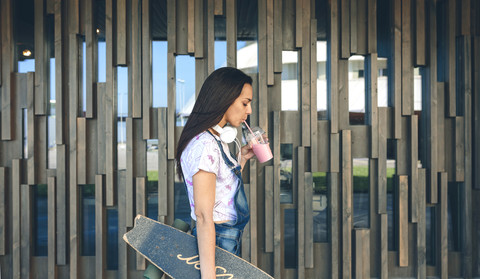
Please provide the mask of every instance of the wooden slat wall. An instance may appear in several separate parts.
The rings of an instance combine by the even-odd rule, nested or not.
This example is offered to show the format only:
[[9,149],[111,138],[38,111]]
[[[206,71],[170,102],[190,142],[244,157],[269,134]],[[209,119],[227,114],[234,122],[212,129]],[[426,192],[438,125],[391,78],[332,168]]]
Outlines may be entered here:
[[[253,160],[245,166],[247,191],[252,217],[244,232],[243,257],[278,278],[346,278],[439,277],[472,278],[480,276],[479,227],[474,212],[480,212],[479,151],[475,144],[480,136],[478,114],[480,101],[480,5],[475,0],[384,0],[340,0],[336,1],[306,0],[225,0],[164,0],[166,18],[159,19],[151,7],[159,3],[151,0],[105,0],[105,10],[97,0],[31,0],[35,35],[31,39],[35,61],[35,73],[18,73],[20,37],[16,28],[18,7],[14,0],[0,0],[0,93],[1,97],[0,166],[0,276],[6,278],[87,278],[140,278],[148,263],[122,240],[122,235],[133,226],[135,214],[147,214],[147,195],[150,190],[158,192],[158,220],[170,223],[175,218],[175,149],[181,128],[176,125],[176,88],[177,54],[195,57],[195,95],[215,65],[215,15],[226,16],[226,65],[235,67],[243,58],[237,48],[239,26],[247,18],[243,13],[254,6],[259,20],[248,24],[254,29],[258,72],[252,73],[254,93],[250,123],[268,131],[274,159],[264,165]],[[167,37],[167,107],[154,108],[152,80],[152,38],[160,19]],[[365,56],[366,120],[363,125],[350,125],[349,120],[349,102],[354,102],[349,85],[349,59],[353,54]],[[369,158],[369,228],[355,228],[352,158]],[[33,188],[47,183],[48,209],[48,248],[46,261],[33,255],[35,225]],[[126,122],[126,170],[118,170],[117,120],[118,84],[118,66],[128,67],[128,116]],[[81,254],[82,222],[82,199],[80,187],[95,184],[95,256],[86,257]],[[284,63],[281,52],[289,50],[298,53],[298,111],[281,111]],[[448,250],[448,218],[447,195],[449,187],[460,187],[461,219],[458,233],[466,244],[454,252]],[[107,209],[118,210],[118,271],[107,270]],[[327,243],[317,243],[317,196],[319,171],[326,174],[327,204]],[[55,58],[55,139],[56,153],[52,153],[47,139],[50,79],[49,62],[51,49]],[[296,268],[286,268],[284,258],[290,239],[285,234],[285,209],[296,211]],[[284,163],[281,144],[291,144],[293,149],[292,172],[293,180],[292,203],[285,203],[282,182]],[[433,237],[426,234],[426,206],[433,206],[436,211],[436,265],[427,265],[427,241]],[[157,158],[158,181],[153,190],[147,175],[147,143],[149,139],[158,140]],[[317,104],[318,76],[323,68],[327,71],[327,120],[318,120]],[[379,107],[380,81],[380,52],[388,53],[388,107]],[[394,199],[396,250],[389,251],[388,198]],[[106,43],[106,82],[98,83],[98,41]],[[387,191],[387,171],[395,159],[395,195],[390,197]],[[54,45],[47,40],[47,17],[54,15]],[[415,111],[415,90],[422,87],[422,112]],[[327,60],[319,61],[321,48],[316,42],[327,40]],[[384,15],[389,18],[388,27],[380,26],[376,19]],[[23,109],[27,111],[27,133],[23,135]],[[83,108],[83,78],[86,82],[86,112]],[[414,67],[420,67],[421,86],[414,75]],[[47,169],[47,160],[56,160],[56,169]],[[81,72],[83,55],[86,59],[86,77]],[[395,153],[387,149],[387,141],[394,141]],[[24,136],[28,152],[23,159]],[[376,49],[379,41],[388,49]],[[81,52],[84,40],[87,53]],[[95,264],[86,265],[94,257]],[[444,17],[441,25],[437,15]],[[101,28],[102,38],[95,30]]]

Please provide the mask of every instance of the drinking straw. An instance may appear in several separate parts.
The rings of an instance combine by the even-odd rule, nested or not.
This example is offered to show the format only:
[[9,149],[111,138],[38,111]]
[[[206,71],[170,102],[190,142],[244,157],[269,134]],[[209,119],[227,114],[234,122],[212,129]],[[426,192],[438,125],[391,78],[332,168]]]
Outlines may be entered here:
[[243,122],[246,126],[252,135],[253,136],[254,144],[258,144],[258,140],[257,142],[256,137],[255,135],[249,126],[246,122],[247,121],[243,121]]

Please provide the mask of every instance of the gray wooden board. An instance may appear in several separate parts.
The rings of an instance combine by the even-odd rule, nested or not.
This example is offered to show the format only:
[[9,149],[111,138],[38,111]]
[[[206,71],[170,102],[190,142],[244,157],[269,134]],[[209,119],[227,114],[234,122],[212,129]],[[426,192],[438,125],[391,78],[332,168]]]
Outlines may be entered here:
[[[123,239],[137,251],[143,255],[156,266],[172,278],[200,278],[198,251],[196,238],[179,230],[148,218],[144,216],[138,215],[135,220],[135,227],[124,235]],[[217,277],[236,278],[274,278],[246,261],[222,249],[217,247],[215,251],[216,263]]]

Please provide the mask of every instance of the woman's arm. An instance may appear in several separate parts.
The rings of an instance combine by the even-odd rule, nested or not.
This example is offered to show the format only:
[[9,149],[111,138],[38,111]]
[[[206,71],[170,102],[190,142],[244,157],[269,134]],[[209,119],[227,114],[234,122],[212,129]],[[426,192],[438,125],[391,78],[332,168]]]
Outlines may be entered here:
[[200,170],[193,177],[193,186],[197,233],[197,239],[199,252],[201,273],[201,278],[215,278],[215,228],[213,220],[213,209],[215,201],[216,174]]

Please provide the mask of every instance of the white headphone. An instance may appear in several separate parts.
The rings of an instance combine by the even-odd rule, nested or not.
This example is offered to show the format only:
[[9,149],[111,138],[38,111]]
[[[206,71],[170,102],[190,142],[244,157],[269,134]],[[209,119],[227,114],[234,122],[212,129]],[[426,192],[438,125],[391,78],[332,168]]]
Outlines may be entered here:
[[230,127],[226,126],[228,127],[223,128],[218,125],[215,125],[215,126],[211,128],[216,131],[220,135],[220,139],[227,144],[232,142],[236,139],[237,133],[237,129]]
[[241,147],[236,138],[237,134],[237,129],[229,126],[223,128],[218,125],[215,125],[212,129],[219,133],[221,141],[228,144],[229,143],[236,141],[235,142],[238,148],[238,163],[240,163],[241,159]]

